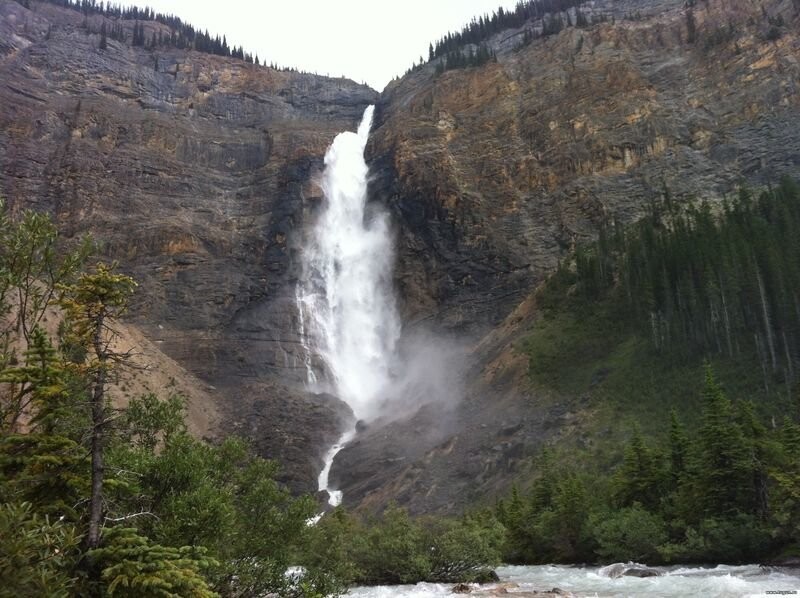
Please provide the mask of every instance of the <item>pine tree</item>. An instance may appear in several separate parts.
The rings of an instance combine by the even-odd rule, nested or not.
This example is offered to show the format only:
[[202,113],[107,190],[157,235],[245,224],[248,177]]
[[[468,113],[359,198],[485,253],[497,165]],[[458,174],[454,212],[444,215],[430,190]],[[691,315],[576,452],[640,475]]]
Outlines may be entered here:
[[70,340],[75,344],[86,347],[91,357],[81,370],[90,379],[91,431],[91,487],[89,527],[85,542],[87,548],[91,549],[99,547],[103,507],[104,462],[105,434],[108,425],[106,388],[109,372],[124,356],[116,353],[110,348],[116,333],[111,325],[113,320],[123,314],[127,308],[128,300],[136,285],[129,277],[115,273],[116,264],[108,265],[100,263],[95,267],[94,272],[83,273],[74,284],[64,286],[61,301],[69,322]]
[[674,488],[683,480],[686,470],[688,462],[689,442],[685,427],[680,422],[674,408],[670,413],[669,448],[669,453],[670,465],[669,470],[671,482]]
[[217,596],[208,586],[201,572],[218,564],[215,560],[207,557],[205,549],[187,546],[179,548],[161,546],[140,535],[135,528],[114,527],[105,531],[102,546],[89,552],[90,557],[100,570],[109,595],[121,597],[137,598],[143,596],[170,598],[178,596],[190,596],[198,598],[212,598]]
[[637,426],[625,450],[623,462],[614,479],[615,495],[620,506],[630,506],[637,502],[648,509],[657,509],[663,492],[663,476],[659,458],[645,442]]
[[24,411],[29,414],[28,430],[24,433],[10,433],[0,439],[0,502],[31,502],[38,512],[76,518],[75,506],[86,489],[84,474],[87,468],[83,450],[71,436],[64,425],[78,408],[80,397],[71,396],[68,381],[69,374],[64,363],[60,360],[47,335],[37,326],[32,333],[31,344],[25,353],[23,365],[7,368],[0,373],[0,382],[18,390],[25,403]]
[[747,511],[746,489],[751,486],[751,472],[745,439],[741,429],[734,419],[733,407],[717,382],[712,367],[707,364],[705,368],[705,383],[703,393],[704,406],[698,444],[699,448],[698,478],[699,486],[699,500],[704,511],[711,516],[729,515],[735,511]]

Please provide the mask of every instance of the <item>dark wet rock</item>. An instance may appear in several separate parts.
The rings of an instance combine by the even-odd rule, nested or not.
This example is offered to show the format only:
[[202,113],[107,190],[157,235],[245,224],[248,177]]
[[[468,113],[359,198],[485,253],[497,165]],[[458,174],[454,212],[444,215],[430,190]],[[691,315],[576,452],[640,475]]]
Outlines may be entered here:
[[455,594],[467,594],[471,592],[473,588],[470,584],[464,583],[458,583],[451,588],[451,592]]
[[800,556],[783,556],[767,561],[760,566],[764,568],[785,569],[800,569]]
[[477,583],[483,584],[499,582],[500,579],[496,571],[492,569],[485,569],[485,570],[478,572],[475,577],[474,582]]
[[619,578],[623,576],[638,577],[642,578],[660,576],[661,572],[656,569],[635,563],[616,563],[600,568],[599,574],[615,579]]
[[643,578],[650,577],[654,577],[662,575],[658,570],[646,567],[635,566],[637,567],[631,567],[626,569],[622,575],[626,576]]

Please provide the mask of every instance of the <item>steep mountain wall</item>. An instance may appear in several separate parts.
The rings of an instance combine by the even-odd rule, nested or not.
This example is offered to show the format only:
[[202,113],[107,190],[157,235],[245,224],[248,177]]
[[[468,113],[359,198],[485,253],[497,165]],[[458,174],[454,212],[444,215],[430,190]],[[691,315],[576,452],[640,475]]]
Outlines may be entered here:
[[[406,330],[446,333],[467,356],[458,367],[465,386],[459,403],[426,407],[399,422],[372,424],[336,459],[332,476],[343,484],[346,503],[377,509],[393,498],[417,511],[451,510],[502,491],[545,441],[570,433],[588,414],[580,396],[560,405],[530,389],[527,358],[514,346],[539,315],[531,292],[575,245],[596,235],[598,222],[612,216],[628,223],[641,215],[650,200],[668,187],[676,202],[724,195],[743,179],[755,184],[800,171],[800,78],[797,5],[791,0],[710,0],[693,3],[694,40],[684,0],[593,0],[584,4],[586,14],[608,17],[604,22],[526,43],[524,29],[505,31],[490,40],[498,62],[437,74],[431,63],[390,84],[382,95],[350,81],[258,67],[233,59],[168,48],[137,48],[109,39],[106,50],[99,50],[101,19],[32,0],[30,10],[11,0],[0,0],[0,193],[15,211],[28,207],[51,211],[68,241],[88,231],[101,243],[101,257],[119,259],[141,284],[130,324],[177,364],[201,379],[204,404],[217,403],[219,432],[237,431],[252,437],[262,454],[282,459],[294,490],[313,490],[322,452],[335,438],[346,410],[334,398],[303,393],[294,299],[299,231],[322,197],[314,182],[326,149],[337,132],[354,129],[366,105],[377,101],[376,122],[367,150],[372,174],[371,199],[389,207],[397,234],[396,282]],[[166,26],[146,22],[145,38]]]
[[[439,74],[432,63],[391,84],[380,98],[377,124],[368,148],[375,177],[372,195],[392,208],[399,237],[397,282],[408,327],[430,327],[454,335],[470,347],[464,368],[465,398],[456,409],[422,411],[402,422],[371,428],[338,456],[331,476],[343,483],[345,503],[377,509],[393,498],[417,511],[448,510],[496,495],[546,442],[570,433],[588,413],[583,396],[558,404],[531,389],[526,355],[514,348],[538,314],[531,292],[576,244],[594,237],[603,218],[632,222],[667,188],[676,202],[721,198],[743,180],[758,186],[783,174],[800,175],[800,73],[797,5],[789,1],[755,2],[719,0],[698,1],[690,12],[685,2],[647,0],[616,2],[596,0],[584,6],[589,13],[608,16],[606,22],[581,29],[572,27],[522,46],[524,28],[491,38],[498,62]],[[693,41],[689,33],[689,19],[696,25]]]
[[[573,27],[520,48],[524,29],[503,32],[490,40],[498,55],[497,64],[448,71],[437,76],[433,63],[391,84],[382,95],[369,151],[375,178],[372,194],[392,206],[401,232],[399,283],[410,321],[426,319],[454,329],[482,330],[499,322],[575,243],[593,237],[601,218],[637,219],[651,198],[666,186],[679,201],[698,196],[721,197],[743,179],[758,184],[787,172],[796,172],[799,163],[796,10],[791,1],[756,3],[721,0],[699,1],[693,11],[697,38],[689,44],[685,2],[647,0],[615,2],[597,0],[586,4],[586,14],[605,15],[608,21],[583,29]],[[785,23],[779,39],[767,40],[772,21],[780,17]]]
[[[106,50],[99,50],[101,15],[85,18],[81,13],[33,1],[29,10],[14,1],[0,0],[0,193],[14,211],[30,207],[52,212],[67,240],[89,231],[101,245],[102,257],[118,259],[140,284],[133,312],[134,323],[168,355],[202,378],[219,399],[224,429],[251,434],[263,453],[287,462],[287,478],[297,489],[315,489],[316,461],[337,433],[341,406],[329,399],[305,397],[295,389],[297,340],[293,306],[293,235],[320,195],[312,182],[327,147],[338,132],[356,127],[365,107],[377,99],[375,91],[351,81],[259,67],[240,60],[169,48],[140,49],[108,38]],[[145,25],[146,39],[165,26],[149,21]]]

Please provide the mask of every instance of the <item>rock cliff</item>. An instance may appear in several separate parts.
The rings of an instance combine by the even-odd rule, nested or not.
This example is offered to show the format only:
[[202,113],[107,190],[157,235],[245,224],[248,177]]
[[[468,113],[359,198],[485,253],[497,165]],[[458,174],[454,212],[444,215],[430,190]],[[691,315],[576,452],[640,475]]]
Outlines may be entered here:
[[[342,406],[328,398],[309,398],[297,390],[294,351],[297,346],[293,305],[293,235],[320,195],[313,185],[314,172],[320,171],[325,150],[338,132],[356,127],[365,107],[377,99],[375,91],[351,81],[260,67],[239,60],[172,48],[145,49],[108,39],[106,50],[99,50],[101,15],[85,18],[80,12],[33,1],[29,10],[16,2],[0,0],[0,191],[14,211],[29,207],[52,212],[66,240],[90,232],[100,245],[102,257],[118,259],[140,284],[133,311],[133,323],[163,352],[201,378],[218,401],[223,431],[237,430],[252,437],[263,454],[281,459],[293,488],[313,491],[321,454],[337,435]],[[146,38],[166,26],[153,22],[146,22]],[[133,21],[122,24],[132,31]]]
[[342,483],[346,504],[378,509],[394,498],[416,511],[451,510],[476,501],[491,501],[547,442],[569,434],[588,413],[580,396],[569,404],[557,404],[530,389],[527,357],[513,347],[538,315],[532,291],[577,243],[593,238],[602,219],[637,220],[651,200],[668,189],[675,201],[722,197],[743,180],[755,185],[800,173],[800,72],[797,3],[779,0],[761,3],[720,0],[688,3],[668,0],[595,1],[585,4],[586,11],[606,19],[587,28],[569,27],[555,35],[524,43],[524,28],[502,32],[488,41],[497,54],[497,63],[437,74],[432,63],[391,84],[382,94],[368,151],[375,177],[371,190],[375,200],[384,202],[393,212],[399,238],[397,282],[407,328],[428,327],[455,337],[468,346],[464,398],[456,409],[419,411],[402,421],[368,430],[336,458],[331,478]]
[[[668,188],[677,202],[724,195],[743,179],[755,184],[800,171],[800,75],[797,1],[706,0],[690,3],[694,34],[688,31],[689,9],[683,0],[591,0],[584,11],[602,21],[529,42],[524,30],[542,27],[535,22],[489,39],[498,61],[439,74],[431,63],[390,84],[382,94],[350,81],[254,66],[239,60],[168,48],[144,49],[111,40],[99,50],[100,19],[32,0],[29,9],[9,0],[0,0],[0,192],[14,210],[31,207],[52,212],[67,240],[90,231],[100,243],[102,257],[119,259],[141,284],[130,324],[148,339],[152,360],[157,349],[202,381],[203,404],[216,403],[218,432],[238,431],[251,437],[262,454],[283,460],[286,480],[297,490],[314,490],[321,454],[338,433],[347,409],[334,398],[303,393],[294,301],[299,231],[321,198],[314,181],[334,134],[355,127],[366,105],[377,102],[376,121],[367,150],[372,174],[369,197],[389,208],[398,238],[396,283],[406,331],[443,334],[466,355],[456,367],[465,385],[458,404],[429,405],[396,421],[371,423],[337,458],[331,475],[344,487],[346,504],[377,510],[393,498],[415,511],[450,511],[501,492],[545,441],[569,433],[586,414],[578,396],[572,404],[556,404],[530,390],[526,357],[513,347],[538,316],[533,290],[577,243],[592,238],[601,219],[636,220],[652,198]],[[166,26],[147,21],[146,38]]]

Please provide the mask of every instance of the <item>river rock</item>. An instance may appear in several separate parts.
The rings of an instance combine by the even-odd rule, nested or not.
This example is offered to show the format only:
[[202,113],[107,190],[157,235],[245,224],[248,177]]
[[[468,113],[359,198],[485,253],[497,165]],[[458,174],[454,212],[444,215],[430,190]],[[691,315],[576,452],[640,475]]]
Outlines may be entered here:
[[761,565],[762,568],[789,569],[800,569],[800,556],[785,556],[769,560]]
[[659,571],[653,568],[643,565],[635,563],[616,563],[600,568],[597,574],[615,579],[623,576],[640,577],[652,577],[662,575]]
[[625,576],[637,577],[641,578],[652,577],[660,576],[662,574],[658,570],[647,567],[635,566],[637,567],[631,567],[626,569],[623,574]]

